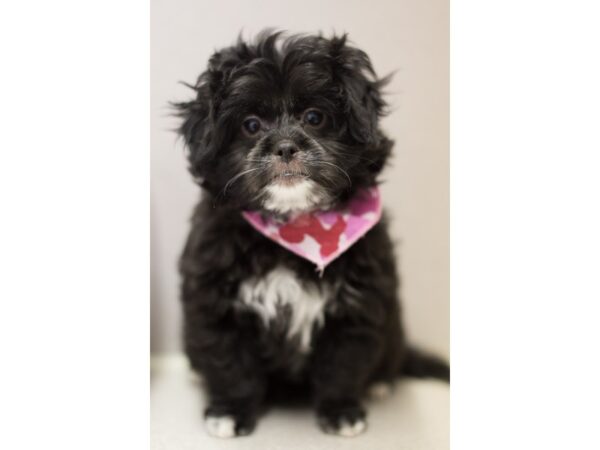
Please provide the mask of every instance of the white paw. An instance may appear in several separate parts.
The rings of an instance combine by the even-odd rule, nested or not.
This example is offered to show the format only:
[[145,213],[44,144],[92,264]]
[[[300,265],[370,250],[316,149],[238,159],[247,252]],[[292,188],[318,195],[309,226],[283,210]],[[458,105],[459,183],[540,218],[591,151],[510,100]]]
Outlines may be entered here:
[[205,427],[207,431],[210,435],[214,437],[225,438],[231,438],[236,436],[235,427],[235,419],[231,416],[222,416],[218,417],[214,416],[208,416],[205,420]]
[[391,396],[392,392],[392,388],[389,383],[379,382],[380,383],[375,383],[369,387],[368,392],[369,397],[380,400]]
[[341,421],[339,428],[335,431],[338,435],[346,437],[353,437],[358,435],[362,433],[366,428],[366,422],[363,420],[358,420],[351,424],[346,421]]

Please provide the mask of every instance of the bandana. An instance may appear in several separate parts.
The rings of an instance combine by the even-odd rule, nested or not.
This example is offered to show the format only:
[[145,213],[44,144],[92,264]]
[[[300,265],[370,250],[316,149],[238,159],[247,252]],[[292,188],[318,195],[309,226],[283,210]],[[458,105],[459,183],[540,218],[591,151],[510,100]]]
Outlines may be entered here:
[[369,189],[361,191],[346,204],[344,208],[336,210],[317,211],[296,216],[287,221],[281,222],[262,216],[259,212],[251,211],[242,212],[243,217],[259,232],[288,250],[314,263],[321,275],[328,264],[353,245],[356,241],[367,233],[380,220],[382,212],[379,190],[376,186]]

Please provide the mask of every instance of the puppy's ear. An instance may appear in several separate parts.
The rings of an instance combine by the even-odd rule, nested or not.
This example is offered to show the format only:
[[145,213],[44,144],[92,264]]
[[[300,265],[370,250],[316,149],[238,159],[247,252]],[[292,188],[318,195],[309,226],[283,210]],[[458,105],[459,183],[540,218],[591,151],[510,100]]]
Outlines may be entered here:
[[250,56],[248,47],[240,40],[236,46],[230,47],[216,53],[210,58],[207,70],[199,76],[194,85],[185,84],[195,91],[196,95],[194,99],[188,102],[175,103],[171,104],[176,110],[176,114],[183,120],[178,132],[183,138],[188,151],[189,170],[194,177],[199,180],[204,187],[210,188],[210,181],[206,177],[214,171],[220,146],[223,144],[223,132],[215,125],[218,114],[218,108],[225,91],[228,80],[233,70],[238,67]]
[[206,160],[210,159],[211,130],[212,128],[210,109],[211,109],[211,96],[207,86],[203,84],[196,86],[188,86],[196,90],[197,94],[195,99],[188,102],[174,103],[173,105],[177,111],[177,115],[183,119],[178,131],[182,137],[187,148],[187,155],[190,171],[195,178],[200,179],[204,178],[206,171]]
[[341,37],[333,37],[330,41],[330,55],[333,65],[333,73],[335,78],[340,84],[344,99],[350,135],[359,143],[370,145],[379,145],[378,121],[380,117],[384,115],[386,104],[382,97],[381,88],[389,82],[390,77],[378,79],[366,53],[356,48],[349,46],[346,41],[346,34]]
[[204,179],[210,168],[211,162],[215,157],[215,147],[212,142],[214,121],[212,112],[213,108],[213,91],[211,87],[211,81],[215,75],[210,69],[200,75],[195,85],[185,84],[196,92],[195,98],[187,102],[176,103],[172,105],[176,110],[177,116],[181,118],[182,122],[178,130],[185,143],[190,173],[204,185]]

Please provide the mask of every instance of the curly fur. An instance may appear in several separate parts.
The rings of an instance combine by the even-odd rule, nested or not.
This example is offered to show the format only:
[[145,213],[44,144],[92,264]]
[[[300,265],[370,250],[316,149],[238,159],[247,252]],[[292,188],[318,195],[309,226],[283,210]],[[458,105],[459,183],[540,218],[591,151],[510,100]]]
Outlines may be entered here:
[[[202,373],[210,399],[206,414],[215,430],[227,430],[226,436],[250,433],[267,396],[281,386],[309,388],[324,431],[342,434],[364,430],[365,412],[359,401],[372,382],[391,382],[401,373],[450,379],[447,364],[408,348],[401,328],[395,259],[384,219],[328,267],[321,279],[310,262],[299,258],[256,232],[239,214],[243,208],[283,217],[293,211],[273,208],[273,187],[283,169],[275,151],[282,141],[291,142],[297,150],[296,159],[285,168],[311,182],[311,197],[306,199],[308,208],[329,208],[343,203],[359,189],[375,185],[393,145],[377,125],[386,108],[381,91],[387,80],[378,79],[365,52],[348,45],[346,37],[288,36],[266,31],[250,44],[243,41],[215,53],[193,87],[195,99],[175,105],[183,121],[180,131],[189,150],[189,170],[203,188],[203,196],[193,215],[191,231],[180,262],[185,323],[185,349],[193,368]],[[290,333],[294,318],[291,302],[279,298],[288,288],[264,286],[278,270],[296,277],[290,288],[322,296],[324,301],[308,316],[316,318],[308,324],[308,335]],[[300,116],[308,108],[319,108],[326,120],[317,130],[303,124]],[[259,117],[265,127],[253,137],[242,131],[242,124],[247,116]],[[226,427],[214,422],[214,418],[227,418]],[[257,298],[245,296],[244,292],[258,292]],[[276,300],[264,299],[268,290]],[[276,306],[267,308],[263,302],[272,301]]]

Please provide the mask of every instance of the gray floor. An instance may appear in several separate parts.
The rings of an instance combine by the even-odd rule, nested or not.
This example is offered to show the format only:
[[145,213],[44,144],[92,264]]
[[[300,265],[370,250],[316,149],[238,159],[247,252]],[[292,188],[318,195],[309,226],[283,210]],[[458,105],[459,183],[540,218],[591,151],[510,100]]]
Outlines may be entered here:
[[204,430],[202,420],[203,398],[197,382],[188,370],[184,359],[180,356],[153,358],[151,392],[151,437],[153,450],[196,450],[221,449],[264,450],[296,449],[301,450],[333,449],[414,450],[444,450],[449,448],[449,387],[437,381],[404,380],[398,384],[390,397],[379,400],[370,400],[367,404],[369,411],[369,426],[365,434],[352,438],[325,435],[317,428],[312,411],[306,410],[273,409],[267,413],[251,436],[226,440],[209,437]]

